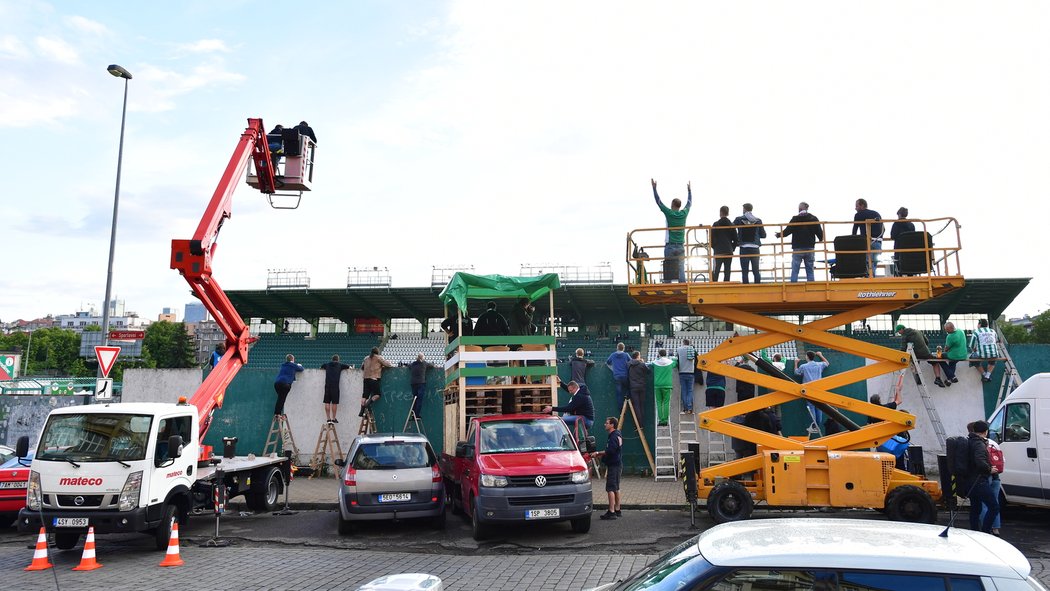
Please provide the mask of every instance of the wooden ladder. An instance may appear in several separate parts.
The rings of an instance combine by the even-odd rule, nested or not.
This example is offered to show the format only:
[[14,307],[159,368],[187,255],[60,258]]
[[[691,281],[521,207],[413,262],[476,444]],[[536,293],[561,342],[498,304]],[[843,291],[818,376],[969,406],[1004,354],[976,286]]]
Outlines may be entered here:
[[373,412],[370,406],[365,408],[363,416],[361,418],[358,433],[358,435],[367,435],[376,432],[376,425]]
[[643,428],[639,420],[630,398],[625,398],[619,418],[619,424],[622,430],[625,424],[624,420],[629,408],[630,414],[634,421],[645,454],[653,474],[656,475],[656,468],[653,456],[646,440]]
[[268,456],[272,453],[280,454],[289,449],[293,452],[293,463],[298,463],[299,459],[299,451],[292,434],[286,415],[274,415],[264,448],[263,455]]
[[334,424],[330,422],[325,422],[321,427],[311,463],[312,472],[310,478],[318,476],[321,472],[325,468],[336,459],[343,459],[343,453]]
[[417,399],[417,397],[413,396],[412,404],[410,406],[402,431],[407,433],[410,422],[414,427],[415,431],[420,434],[426,436],[422,418],[417,415],[414,410]]

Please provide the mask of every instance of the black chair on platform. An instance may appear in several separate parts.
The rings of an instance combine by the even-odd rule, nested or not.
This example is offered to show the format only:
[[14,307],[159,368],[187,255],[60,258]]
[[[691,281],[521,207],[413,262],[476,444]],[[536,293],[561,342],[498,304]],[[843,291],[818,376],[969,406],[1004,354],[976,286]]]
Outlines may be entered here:
[[283,129],[281,133],[286,156],[299,156],[301,148],[300,133],[295,129]]
[[832,277],[842,279],[864,277],[868,277],[868,243],[865,235],[848,235],[846,236],[838,236],[834,240],[835,261],[830,270]]
[[894,243],[894,250],[907,249],[925,249],[924,251],[906,252],[899,252],[895,253],[897,261],[897,270],[899,275],[906,276],[929,274],[932,268],[933,254],[929,249],[933,246],[932,236],[928,232],[914,231],[902,233],[897,237]]

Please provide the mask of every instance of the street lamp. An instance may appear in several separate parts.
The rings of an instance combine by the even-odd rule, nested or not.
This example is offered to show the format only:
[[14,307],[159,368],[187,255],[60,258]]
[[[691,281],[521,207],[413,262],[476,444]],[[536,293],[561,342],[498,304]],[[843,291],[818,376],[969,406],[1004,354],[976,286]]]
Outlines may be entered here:
[[[107,67],[109,73],[116,77],[124,79],[125,83],[119,145],[111,232],[106,287],[103,311],[102,327],[103,335],[103,345],[109,345],[108,329],[113,268],[120,185],[121,172],[128,90],[128,82],[132,77],[131,73],[119,65],[113,64]],[[100,367],[98,376],[102,377],[102,368]]]

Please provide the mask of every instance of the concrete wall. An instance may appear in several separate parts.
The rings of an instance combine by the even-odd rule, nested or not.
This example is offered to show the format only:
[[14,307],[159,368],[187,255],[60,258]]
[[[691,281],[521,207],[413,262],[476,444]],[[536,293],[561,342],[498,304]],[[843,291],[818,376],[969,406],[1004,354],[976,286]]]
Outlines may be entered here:
[[198,368],[189,369],[126,369],[123,375],[121,402],[162,402],[173,403],[177,402],[179,396],[191,397],[202,382],[202,370]]
[[18,439],[22,436],[28,436],[30,440],[30,447],[35,449],[36,443],[47,416],[52,409],[85,404],[91,398],[88,396],[6,396],[0,397],[0,442],[14,448]]

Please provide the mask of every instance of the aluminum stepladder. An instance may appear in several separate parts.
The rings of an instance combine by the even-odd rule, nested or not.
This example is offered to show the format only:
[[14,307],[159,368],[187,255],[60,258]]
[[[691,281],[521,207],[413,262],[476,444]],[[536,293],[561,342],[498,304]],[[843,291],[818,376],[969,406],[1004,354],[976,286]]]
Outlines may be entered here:
[[[408,433],[408,425],[412,424],[416,432],[422,435],[426,436],[422,418],[415,414],[415,407],[418,397],[414,396],[408,412],[402,431]],[[368,409],[369,414],[372,409]]]
[[672,431],[669,424],[661,426],[657,420],[655,427],[656,431],[655,448],[655,464],[654,477],[655,481],[677,481],[677,469]]
[[911,360],[911,368],[914,374],[916,383],[923,403],[928,415],[930,422],[934,429],[937,436],[941,451],[945,450],[946,435],[944,427],[941,421],[935,404],[930,394],[923,375],[920,364],[920,360],[915,356],[913,348],[909,343],[908,350],[908,354]]

